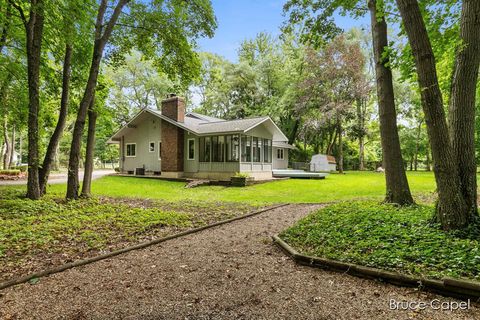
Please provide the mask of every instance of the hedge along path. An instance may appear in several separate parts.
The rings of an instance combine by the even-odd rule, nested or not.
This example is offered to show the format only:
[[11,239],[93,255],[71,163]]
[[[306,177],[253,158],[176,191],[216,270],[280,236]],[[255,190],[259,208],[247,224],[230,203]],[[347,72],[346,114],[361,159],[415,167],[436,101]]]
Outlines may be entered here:
[[279,205],[273,206],[240,216],[224,220],[207,225],[185,231],[161,238],[131,246],[117,250],[101,255],[64,264],[57,267],[34,273],[21,277],[16,278],[0,283],[0,290],[16,285],[28,282],[33,279],[44,277],[70,269],[113,257],[131,251],[141,249],[167,241],[173,239],[199,232],[214,227],[250,217],[285,206],[290,204],[281,204]]
[[480,301],[480,284],[479,282],[450,278],[446,278],[439,280],[424,278],[419,278],[395,272],[388,271],[381,269],[363,266],[324,258],[302,255],[284,241],[277,235],[273,235],[273,241],[298,264],[313,267],[332,270],[348,274],[359,277],[373,279],[381,279],[391,284],[408,287],[414,287],[447,296],[463,299],[474,298],[477,302]]

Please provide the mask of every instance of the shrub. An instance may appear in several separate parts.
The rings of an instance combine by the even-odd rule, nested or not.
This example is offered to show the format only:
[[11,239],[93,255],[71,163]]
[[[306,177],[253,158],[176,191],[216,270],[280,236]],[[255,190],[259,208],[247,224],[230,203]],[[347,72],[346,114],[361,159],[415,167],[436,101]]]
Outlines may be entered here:
[[17,166],[11,169],[18,170],[19,170],[23,173],[27,171],[28,170],[28,166],[26,165],[19,165],[21,166]]
[[114,171],[118,173],[119,171],[120,173],[120,168],[119,167],[115,167],[114,170]]
[[20,170],[13,169],[11,170],[0,170],[0,175],[15,176],[19,176],[21,172]]
[[234,176],[236,178],[247,178],[251,176],[247,173],[244,173],[236,172]]

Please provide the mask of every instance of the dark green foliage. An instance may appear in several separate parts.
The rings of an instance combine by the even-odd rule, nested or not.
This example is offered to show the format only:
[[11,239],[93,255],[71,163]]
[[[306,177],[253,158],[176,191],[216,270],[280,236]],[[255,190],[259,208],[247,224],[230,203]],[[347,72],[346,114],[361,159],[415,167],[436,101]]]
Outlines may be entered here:
[[301,252],[307,254],[415,275],[435,278],[450,277],[462,277],[480,280],[480,225],[476,224],[461,232],[443,232],[438,225],[430,222],[435,208],[428,206],[416,206],[400,208],[393,205],[381,204],[374,202],[349,202],[335,204],[315,212],[281,234],[281,238]]

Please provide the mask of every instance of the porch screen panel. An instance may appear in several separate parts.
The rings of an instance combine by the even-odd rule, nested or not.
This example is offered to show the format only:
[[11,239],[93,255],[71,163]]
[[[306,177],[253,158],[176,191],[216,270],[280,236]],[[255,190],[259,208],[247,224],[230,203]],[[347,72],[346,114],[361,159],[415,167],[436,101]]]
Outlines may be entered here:
[[212,162],[219,162],[218,144],[218,136],[213,136],[212,138],[211,136],[212,146]]
[[234,162],[239,161],[239,139],[238,135],[228,135],[226,136],[225,137],[225,143],[226,161],[230,162]]
[[211,137],[205,137],[205,153],[204,162],[210,162],[211,160]]
[[259,142],[259,138],[257,137],[253,137],[252,141],[253,157],[253,162],[260,162],[260,153]]
[[218,139],[218,161],[220,162],[224,162],[225,160],[225,136],[219,136]]
[[241,139],[242,156],[241,159],[242,162],[251,162],[251,153],[252,149],[251,144],[251,137],[249,136],[242,136]]
[[201,162],[205,162],[205,139],[204,137],[200,137],[199,140],[199,161]]
[[263,146],[264,158],[263,162],[270,163],[272,162],[272,141],[269,139],[263,139]]

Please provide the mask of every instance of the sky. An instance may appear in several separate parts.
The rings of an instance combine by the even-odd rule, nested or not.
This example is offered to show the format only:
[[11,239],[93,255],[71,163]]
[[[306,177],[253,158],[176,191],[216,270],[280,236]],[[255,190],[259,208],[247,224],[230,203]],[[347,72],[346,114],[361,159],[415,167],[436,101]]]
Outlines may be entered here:
[[[237,61],[237,50],[243,40],[254,38],[259,32],[265,32],[275,35],[279,35],[281,25],[287,19],[283,15],[283,6],[286,0],[212,0],[212,2],[218,25],[213,38],[200,39],[199,44],[199,50],[218,54],[233,62]],[[369,25],[369,19],[366,17],[356,20],[348,17],[342,17],[336,14],[335,19],[338,26],[345,30],[351,29],[353,27],[364,27]]]

